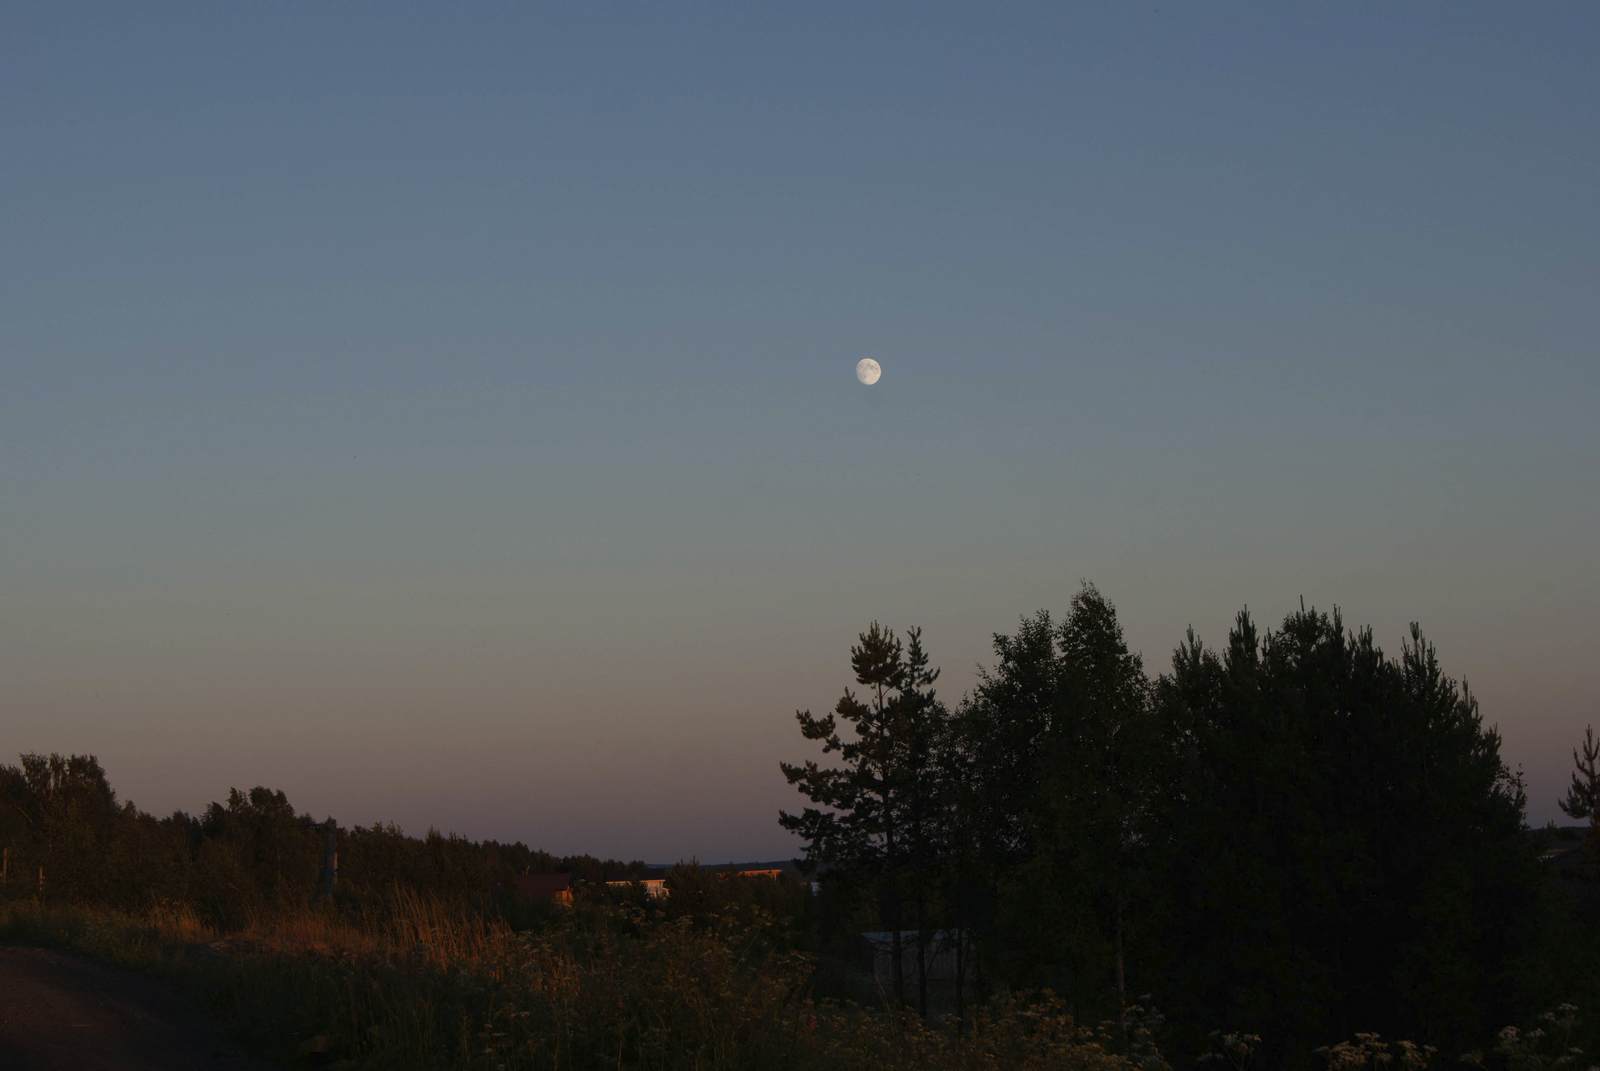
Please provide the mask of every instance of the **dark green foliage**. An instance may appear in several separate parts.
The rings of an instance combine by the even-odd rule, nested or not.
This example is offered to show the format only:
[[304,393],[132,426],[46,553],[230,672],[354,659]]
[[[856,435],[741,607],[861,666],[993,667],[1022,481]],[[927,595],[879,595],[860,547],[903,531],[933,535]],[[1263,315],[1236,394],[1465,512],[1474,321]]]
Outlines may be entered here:
[[[919,774],[939,804],[928,865],[915,868],[931,907],[924,919],[973,935],[981,990],[1048,985],[1080,1019],[1118,1019],[1137,993],[1169,1014],[1171,1046],[1184,1063],[1205,1051],[1214,1030],[1263,1036],[1259,1060],[1274,1066],[1305,1066],[1313,1050],[1365,1033],[1414,1038],[1454,1054],[1487,1044],[1496,1029],[1582,992],[1600,996],[1596,921],[1552,891],[1523,818],[1525,799],[1469,689],[1449,678],[1415,625],[1398,658],[1386,657],[1368,630],[1349,631],[1338,616],[1301,609],[1265,634],[1242,612],[1219,653],[1190,635],[1174,654],[1171,673],[1152,681],[1126,646],[1112,605],[1087,584],[1060,623],[1043,611],[995,641],[996,659],[930,750],[931,767]],[[881,860],[829,849],[848,840],[858,768],[785,767],[790,779],[826,808],[783,823],[808,837],[835,887],[880,870]],[[836,713],[869,731],[852,756],[860,767],[889,711],[857,705],[848,693]],[[1568,813],[1593,814],[1594,757],[1579,758]],[[844,753],[835,720],[800,715],[804,734]],[[880,635],[875,626],[853,653],[863,684],[876,663],[860,657]]]
[[1587,726],[1581,752],[1577,749],[1573,749],[1574,770],[1566,799],[1558,801],[1562,811],[1572,818],[1589,818],[1589,834],[1585,844],[1591,875],[1600,880],[1600,742],[1595,739],[1592,726]]
[[1113,607],[1091,586],[1085,586],[1058,627],[1045,612],[1023,623],[1016,638],[996,637],[997,666],[983,677],[961,720],[979,771],[977,793],[984,802],[998,893],[990,965],[1016,983],[1048,986],[1067,995],[1082,1015],[1119,1016],[1126,1001],[1125,951],[1153,932],[1148,856],[1156,839],[1158,788],[1169,772],[1141,659],[1127,650]]
[[127,849],[117,850],[118,832],[139,818],[132,808],[118,807],[116,796],[94,756],[30,756],[14,767],[0,767],[0,799],[7,815],[0,831],[5,836],[6,860],[5,892],[9,895],[74,895],[71,890],[82,890],[82,895],[103,901],[129,894],[132,887],[130,868],[139,862]]
[[759,918],[796,921],[804,916],[808,898],[808,884],[797,876],[785,873],[772,877],[764,875],[745,875],[731,868],[704,867],[693,861],[672,867],[665,882],[670,895],[658,904],[664,916],[671,919],[686,918],[699,927],[709,926],[721,919],[731,919],[751,926]]
[[[240,929],[264,918],[305,909],[317,895],[324,830],[310,814],[296,814],[284,793],[259,786],[247,792],[231,789],[227,801],[210,804],[197,818],[180,812],[159,821],[129,803],[119,804],[97,760],[93,756],[23,755],[18,766],[0,766],[0,848],[5,849],[5,884],[0,899],[38,898],[47,902],[93,905],[137,912],[165,905],[192,907],[206,923],[225,930]],[[340,899],[376,901],[396,885],[456,900],[482,900],[503,890],[514,874],[570,872],[592,883],[641,870],[644,865],[582,856],[558,858],[518,843],[476,842],[430,829],[423,838],[409,837],[393,824],[339,830]]]
[[[817,719],[807,711],[796,712],[804,737],[822,742],[824,754],[838,753],[844,765],[826,768],[811,760],[801,765],[780,764],[787,780],[819,807],[807,807],[800,815],[780,814],[780,823],[806,840],[806,864],[811,870],[826,869],[835,880],[857,884],[876,899],[880,924],[892,934],[893,993],[897,1001],[905,1001],[904,959],[901,953],[901,933],[909,926],[918,933],[917,955],[918,1007],[927,1014],[926,963],[930,889],[944,854],[939,756],[948,730],[948,713],[931,688],[940,671],[931,668],[918,629],[909,630],[906,646],[875,621],[850,651],[856,683],[866,690],[864,700],[846,689],[833,714]],[[840,722],[851,729],[851,737],[841,736]]]
[[1575,747],[1573,754],[1575,770],[1572,774],[1567,797],[1559,804],[1564,813],[1575,818],[1589,818],[1592,825],[1600,821],[1600,743],[1595,740],[1592,726],[1587,726],[1581,754]]
[[1337,616],[1304,611],[1288,616],[1281,631],[1260,636],[1242,613],[1221,660],[1192,644],[1180,649],[1160,690],[1165,719],[1187,737],[1164,872],[1174,900],[1165,974],[1173,1017],[1261,1033],[1283,1055],[1359,1031],[1420,1038],[1455,1052],[1469,1047],[1493,1025],[1516,1018],[1508,974],[1541,889],[1530,840],[1523,829],[1521,785],[1500,760],[1498,733],[1484,726],[1471,693],[1443,675],[1434,652],[1415,627],[1399,661],[1385,658],[1368,631],[1348,633]]

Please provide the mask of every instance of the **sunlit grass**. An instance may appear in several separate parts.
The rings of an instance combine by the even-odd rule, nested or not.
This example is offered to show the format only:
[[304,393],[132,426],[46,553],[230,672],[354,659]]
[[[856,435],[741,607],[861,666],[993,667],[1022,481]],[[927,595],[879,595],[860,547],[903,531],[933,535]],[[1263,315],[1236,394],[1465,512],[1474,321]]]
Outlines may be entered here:
[[56,945],[178,978],[202,1005],[258,1050],[284,1060],[319,1052],[343,1068],[642,1069],[942,1069],[1079,1068],[1091,1071],[1162,1065],[1150,1047],[1114,1055],[1111,1034],[1080,1028],[1053,1001],[1003,1001],[972,1017],[959,1038],[950,1023],[926,1026],[911,1015],[813,1003],[805,992],[811,961],[770,941],[770,919],[746,913],[738,918],[665,919],[625,906],[590,905],[551,913],[544,926],[516,932],[493,912],[397,889],[383,899],[309,909],[264,920],[237,933],[220,935],[183,908],[155,907],[141,916],[24,903],[0,908],[0,938]]
[[[60,947],[172,977],[256,1051],[284,1061],[345,1069],[459,1069],[577,1071],[755,1071],[1157,1071],[1166,1067],[1149,1030],[1160,1023],[1135,1011],[1126,1034],[1107,1023],[1091,1028],[1076,1022],[1050,994],[1004,995],[975,1010],[958,1031],[952,1019],[925,1025],[911,1013],[811,1001],[805,989],[812,962],[771,939],[773,922],[758,911],[693,919],[652,916],[637,907],[599,904],[549,912],[536,926],[516,931],[495,911],[397,888],[385,896],[316,906],[268,918],[224,936],[183,906],[157,905],[139,915],[27,902],[0,906],[0,939]],[[1580,1070],[1592,1064],[1569,1046],[1577,1010],[1565,1004],[1531,1032],[1506,1031],[1477,1065]],[[1434,1051],[1362,1034],[1355,1041],[1319,1050],[1320,1062],[1332,1068],[1432,1066]],[[1212,1067],[1248,1067],[1258,1038],[1222,1047]]]

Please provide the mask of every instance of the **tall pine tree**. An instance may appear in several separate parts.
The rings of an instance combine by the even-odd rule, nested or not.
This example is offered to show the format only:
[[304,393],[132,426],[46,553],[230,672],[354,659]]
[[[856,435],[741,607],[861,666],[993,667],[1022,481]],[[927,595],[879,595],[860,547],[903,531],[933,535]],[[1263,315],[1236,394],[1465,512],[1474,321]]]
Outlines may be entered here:
[[903,931],[906,902],[910,900],[918,930],[918,1008],[927,1013],[926,952],[929,885],[939,856],[938,775],[936,764],[947,714],[930,689],[939,672],[930,668],[918,629],[909,630],[907,646],[875,621],[851,649],[851,665],[861,696],[847,689],[832,713],[819,719],[806,710],[796,714],[804,738],[822,742],[824,754],[838,753],[842,766],[824,768],[812,759],[800,765],[780,764],[787,780],[816,805],[797,815],[780,812],[780,824],[806,840],[806,863],[835,881],[860,885],[876,894],[881,922],[890,933],[894,997],[905,1002]]

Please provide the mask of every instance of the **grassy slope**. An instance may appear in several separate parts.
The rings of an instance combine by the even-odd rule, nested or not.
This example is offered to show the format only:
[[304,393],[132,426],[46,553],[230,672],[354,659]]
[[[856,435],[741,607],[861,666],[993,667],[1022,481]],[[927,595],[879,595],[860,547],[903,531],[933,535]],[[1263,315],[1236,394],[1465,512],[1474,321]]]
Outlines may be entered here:
[[1066,1068],[1099,1071],[1164,1066],[1146,1044],[1115,1055],[1109,1032],[1080,1029],[1053,1002],[1000,1002],[975,1019],[962,1037],[899,1015],[813,1004],[803,994],[810,967],[804,957],[773,946],[761,917],[653,920],[627,908],[596,906],[552,913],[541,926],[515,933],[499,919],[401,891],[360,911],[313,910],[261,924],[224,939],[182,909],[134,917],[78,908],[16,904],[0,908],[0,939],[59,946],[174,978],[243,1040],[267,1057],[346,1068],[761,1069],[954,1069]]

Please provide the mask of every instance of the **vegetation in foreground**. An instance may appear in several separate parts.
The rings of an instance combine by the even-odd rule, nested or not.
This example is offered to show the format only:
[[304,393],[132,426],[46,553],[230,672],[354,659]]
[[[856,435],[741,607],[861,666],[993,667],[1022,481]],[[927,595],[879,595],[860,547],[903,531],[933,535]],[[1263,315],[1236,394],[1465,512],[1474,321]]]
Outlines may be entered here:
[[[704,915],[670,914],[616,895],[590,895],[571,909],[537,910],[517,929],[504,918],[397,888],[380,903],[329,903],[222,937],[187,909],[153,910],[140,917],[100,909],[25,901],[0,907],[0,939],[69,949],[172,978],[252,1049],[289,1066],[359,1069],[767,1069],[803,1071],[1171,1071],[1157,1044],[1161,1017],[1134,1006],[1123,1022],[1084,1027],[1053,994],[1000,993],[958,1023],[950,1016],[928,1023],[902,1005],[871,1008],[809,998],[810,956],[786,949],[781,923],[751,902],[749,879],[689,873],[688,880],[713,888]],[[1488,1051],[1467,1053],[1464,1064],[1521,1071],[1594,1071],[1578,1046],[1577,1008],[1562,1004],[1527,1030],[1505,1027]],[[1446,1066],[1432,1047],[1360,1034],[1314,1053],[1330,1071],[1415,1071]],[[1215,1032],[1199,1064],[1239,1070],[1259,1062],[1260,1036]]]
[[0,910],[0,938],[61,946],[174,977],[247,1044],[282,1061],[346,1068],[573,1069],[973,1069],[1049,1068],[1113,1071],[1166,1068],[1142,1019],[1124,1039],[1107,1025],[1084,1029],[1052,997],[1001,997],[970,1016],[959,1035],[951,1023],[928,1024],[902,1009],[868,1009],[807,998],[811,958],[786,946],[783,924],[751,902],[749,880],[730,875],[712,910],[695,915],[669,912],[617,895],[584,897],[572,908],[535,911],[517,929],[503,917],[398,889],[379,901],[335,903],[272,920],[224,938],[188,910],[153,911],[141,917],[81,907],[21,902]]

